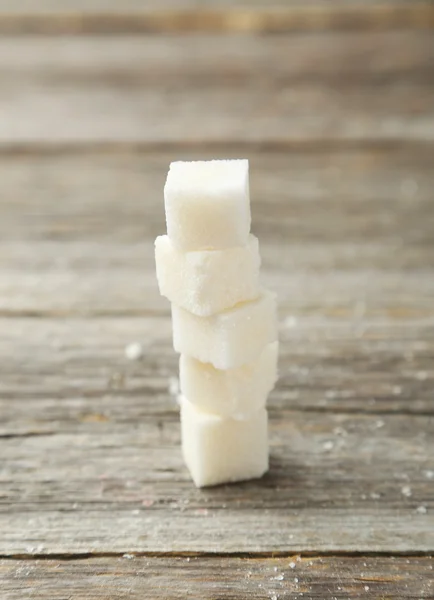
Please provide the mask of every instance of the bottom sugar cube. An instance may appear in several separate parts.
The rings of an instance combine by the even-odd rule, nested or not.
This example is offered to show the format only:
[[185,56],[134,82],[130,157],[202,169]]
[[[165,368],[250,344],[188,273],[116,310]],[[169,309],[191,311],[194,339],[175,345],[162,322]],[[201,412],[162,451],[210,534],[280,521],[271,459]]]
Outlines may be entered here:
[[277,377],[278,341],[267,344],[257,359],[234,369],[223,370],[215,369],[211,363],[203,363],[189,356],[181,355],[180,360],[180,386],[181,394],[187,398],[198,410],[224,417],[230,417],[241,418],[265,406],[267,396],[275,384]]
[[251,413],[247,419],[239,420],[232,418],[223,418],[199,411],[185,398],[181,396],[181,420],[182,448],[184,459],[196,486],[201,487],[261,477],[268,469],[268,442],[267,411],[263,408]]

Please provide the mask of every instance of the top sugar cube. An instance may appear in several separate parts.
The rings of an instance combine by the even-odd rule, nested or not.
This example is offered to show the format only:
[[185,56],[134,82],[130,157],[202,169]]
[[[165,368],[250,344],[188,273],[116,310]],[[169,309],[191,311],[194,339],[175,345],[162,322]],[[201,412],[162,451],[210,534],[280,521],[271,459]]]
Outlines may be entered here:
[[247,244],[251,223],[249,190],[248,159],[239,160],[219,160],[184,162],[180,161],[171,163],[164,190],[167,233],[174,246],[184,251],[223,249]]

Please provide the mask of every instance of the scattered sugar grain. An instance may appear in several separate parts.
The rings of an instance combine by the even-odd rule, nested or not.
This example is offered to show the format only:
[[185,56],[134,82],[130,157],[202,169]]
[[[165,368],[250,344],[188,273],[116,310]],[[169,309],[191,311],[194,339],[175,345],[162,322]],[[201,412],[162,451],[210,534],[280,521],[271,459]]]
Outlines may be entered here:
[[133,343],[128,344],[125,349],[125,355],[128,360],[135,361],[140,360],[143,356],[143,349],[141,344],[137,342],[133,342]]
[[406,497],[411,497],[412,495],[412,491],[410,486],[406,485],[401,488],[401,493]]

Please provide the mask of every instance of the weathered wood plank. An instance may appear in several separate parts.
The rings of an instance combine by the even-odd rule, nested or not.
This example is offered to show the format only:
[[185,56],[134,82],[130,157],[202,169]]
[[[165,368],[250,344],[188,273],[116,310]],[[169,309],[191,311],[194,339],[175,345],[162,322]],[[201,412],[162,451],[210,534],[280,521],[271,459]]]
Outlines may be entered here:
[[50,39],[13,37],[0,39],[0,87],[4,91],[0,98],[0,143],[7,146],[26,143],[88,143],[122,141],[153,143],[256,142],[308,141],[379,142],[425,141],[434,139],[434,39],[430,32],[402,32],[358,34],[346,32],[272,37],[228,35],[223,44],[219,35],[94,38],[59,37]]
[[31,553],[146,552],[201,551],[228,552],[317,551],[397,552],[434,551],[433,461],[434,449],[434,418],[390,414],[379,421],[376,415],[344,415],[295,412],[272,415],[270,422],[271,470],[262,480],[200,491],[193,487],[181,457],[178,419],[174,414],[160,418],[147,413],[145,393],[140,407],[125,405],[131,420],[124,424],[103,415],[90,416],[68,433],[57,432],[54,422],[52,434],[3,437],[0,441],[2,461],[0,473],[0,554],[13,555]]
[[253,558],[188,556],[172,557],[135,556],[128,554],[123,557],[97,557],[86,560],[0,560],[0,581],[4,600],[21,600],[29,598],[47,600],[69,597],[75,600],[100,600],[107,597],[111,600],[180,599],[191,597],[207,600],[218,598],[276,600],[287,600],[291,598],[307,598],[314,600],[333,598],[337,600],[358,599],[371,600],[381,598],[431,598],[433,591],[433,560],[431,556],[421,557],[403,556],[391,557],[377,556],[373,557],[317,556],[308,557],[296,555],[285,558]]
[[[119,13],[145,11],[172,10],[176,8],[181,9],[200,10],[210,8],[216,8],[224,10],[233,8],[233,0],[124,0],[121,5],[115,0],[39,0],[37,4],[32,0],[0,0],[0,14],[4,14],[50,15],[54,13],[68,13],[72,12],[89,13]],[[353,0],[349,3],[345,0],[239,0],[236,6],[256,10],[285,8],[289,11],[293,8],[298,8],[303,6],[316,7],[323,7],[330,6],[336,8],[343,8],[349,5],[368,10],[373,6],[382,6],[390,9],[428,4],[427,2],[410,0],[385,0],[380,3],[376,0]]]
[[[171,330],[169,318],[51,319],[0,319],[0,434],[7,435],[60,431],[70,432],[96,414],[122,426],[135,423],[136,418],[174,416],[177,409],[173,398],[169,393],[172,379],[177,376],[177,358],[171,347]],[[273,415],[282,415],[291,410],[371,413],[375,415],[394,413],[434,414],[432,393],[434,388],[434,322],[355,320],[354,322],[314,317],[303,317],[281,326],[280,380],[270,399],[270,408]],[[126,360],[124,349],[130,342],[139,341],[143,346],[144,360],[136,363]]]
[[[168,315],[170,305],[159,296],[153,266],[153,245],[141,244],[136,246],[96,244],[58,244],[38,244],[31,250],[5,244],[2,248],[6,256],[19,256],[26,265],[17,268],[16,264],[2,268],[0,279],[0,311],[3,316],[75,316]],[[340,269],[331,261],[353,261],[359,250],[358,245],[339,244],[326,256],[324,246],[307,246],[294,244],[281,250],[281,271],[277,270],[278,255],[272,255],[272,248],[263,243],[263,257],[271,257],[264,266],[263,284],[278,293],[281,318],[313,315],[349,319],[357,326],[360,322],[360,313],[369,318],[430,321],[434,314],[433,300],[434,286],[431,269],[416,265],[414,273],[410,271],[404,275],[391,268],[365,266],[362,261],[375,260],[375,253],[392,256],[401,249],[394,246],[374,246],[366,250],[366,259],[360,251],[361,261],[360,268],[352,273],[348,267]],[[38,267],[38,255],[29,255],[38,249],[39,257],[45,264]],[[133,265],[143,257],[142,268]],[[322,264],[317,274],[314,270],[318,263]],[[294,265],[299,256],[301,264]]]
[[25,0],[15,1],[2,0],[0,4],[0,33],[76,34],[98,34],[184,32],[207,32],[280,33],[291,31],[311,31],[336,29],[351,30],[372,30],[402,28],[432,28],[434,24],[434,9],[429,1],[388,1],[380,3],[369,0],[349,3],[342,1],[325,2],[321,0],[302,2],[298,0],[285,1],[245,0],[235,5],[226,1],[201,2],[166,0],[162,2],[129,0],[120,4],[111,0],[103,2],[96,0],[89,2],[71,0],[60,2],[45,0],[36,4]]
[[[221,552],[432,552],[434,548],[433,456],[434,316],[432,165],[434,130],[433,35],[408,29],[432,27],[433,7],[427,3],[374,6],[311,5],[273,12],[259,3],[229,10],[224,2],[197,9],[184,4],[162,14],[162,4],[135,9],[131,0],[115,13],[102,4],[88,3],[84,17],[64,2],[54,15],[45,1],[30,15],[17,4],[0,14],[0,32],[71,33],[66,38],[16,37],[0,40],[0,129],[2,194],[0,200],[0,312],[0,401],[0,554],[27,560],[0,562],[0,588],[11,597],[126,597],[157,597],[159,586],[167,597],[184,597],[200,579],[199,597],[240,596],[240,573],[247,592],[255,597],[291,597],[297,592],[320,598],[379,595],[431,597],[429,557],[388,558],[332,557],[312,559],[314,575],[303,574],[285,590],[284,583],[300,565],[288,555],[276,563],[260,557],[237,564],[237,557],[152,557],[153,552]],[[261,237],[265,283],[279,292],[282,327],[281,379],[270,399],[271,471],[263,480],[198,492],[192,485],[180,456],[177,409],[170,392],[177,360],[171,349],[167,304],[157,296],[151,240],[164,229],[161,191],[169,159],[185,155],[205,158],[207,153],[237,154],[241,146],[252,159],[254,231]],[[205,35],[164,37],[74,38],[75,33],[159,30],[265,31],[340,28],[339,33],[280,36]],[[145,358],[140,362],[127,362],[123,348],[135,340],[143,342]],[[145,551],[151,555],[130,561],[119,556],[84,559],[89,553],[120,554]],[[342,29],[396,28],[400,24],[406,31],[356,34]],[[304,154],[252,150],[251,142],[262,148],[303,148]],[[52,553],[85,560],[80,563],[47,560]],[[226,569],[221,584],[209,579],[210,571]],[[167,145],[172,151],[152,155],[144,150]],[[105,153],[81,152],[89,145]]]
[[[347,151],[292,153],[249,152],[245,148],[224,153],[228,157],[246,152],[251,161],[253,230],[261,240],[264,283],[278,292],[282,318],[312,314],[350,318],[355,325],[362,315],[370,318],[427,319],[433,317],[434,278],[432,274],[434,250],[434,207],[432,201],[432,161],[430,152],[396,151]],[[154,272],[153,239],[165,230],[162,191],[169,161],[177,157],[205,158],[213,155],[209,151],[154,154],[117,152],[101,155],[83,152],[78,155],[4,156],[0,164],[2,187],[0,230],[0,310],[5,314],[168,314],[168,304],[159,297]]]

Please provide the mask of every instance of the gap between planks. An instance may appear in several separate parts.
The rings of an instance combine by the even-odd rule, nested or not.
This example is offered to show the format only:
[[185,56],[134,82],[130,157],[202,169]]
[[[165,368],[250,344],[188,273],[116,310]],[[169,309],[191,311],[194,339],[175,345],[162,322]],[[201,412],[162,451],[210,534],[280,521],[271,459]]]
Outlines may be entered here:
[[225,552],[199,551],[171,551],[167,552],[151,551],[142,552],[138,551],[121,551],[55,553],[10,554],[6,553],[0,554],[0,560],[48,560],[71,561],[88,560],[104,558],[124,558],[126,553],[135,558],[209,558],[213,559],[226,558],[252,559],[287,558],[299,557],[304,558],[374,558],[389,557],[412,558],[424,557],[431,558],[432,551],[372,551],[324,551],[320,552],[314,551],[298,551],[292,548],[291,551],[243,552],[229,551]]
[[0,156],[4,158],[29,157],[47,157],[99,155],[146,155],[182,153],[222,153],[263,153],[272,154],[293,153],[299,155],[327,155],[331,152],[340,152],[357,154],[363,152],[382,153],[386,152],[392,156],[404,152],[433,152],[434,142],[430,139],[412,139],[406,138],[390,140],[385,138],[347,139],[322,138],[316,139],[291,138],[283,139],[254,140],[250,141],[231,139],[226,141],[207,138],[202,140],[187,140],[149,141],[137,142],[124,140],[102,141],[83,141],[69,140],[63,144],[56,141],[14,142],[0,142]]

